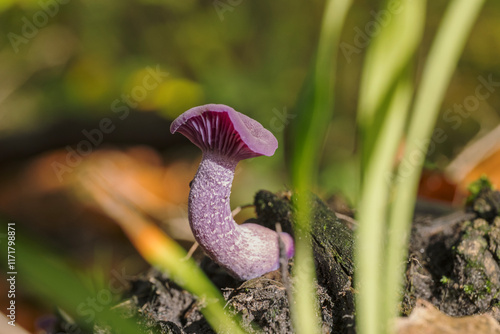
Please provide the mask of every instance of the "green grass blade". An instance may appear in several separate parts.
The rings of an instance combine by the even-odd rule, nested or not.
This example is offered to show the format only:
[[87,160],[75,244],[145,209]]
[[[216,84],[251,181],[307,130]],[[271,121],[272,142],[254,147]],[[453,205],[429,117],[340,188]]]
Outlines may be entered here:
[[329,0],[326,4],[316,58],[314,62],[310,79],[306,83],[296,109],[297,116],[292,125],[292,177],[295,187],[301,186],[303,183],[314,184],[319,157],[320,147],[322,146],[327,128],[332,116],[333,106],[333,96],[336,62],[340,33],[352,0]]
[[405,152],[395,180],[395,198],[391,210],[387,252],[386,285],[386,290],[395,292],[402,285],[404,264],[407,253],[408,241],[418,184],[425,157],[425,155],[442,100],[467,38],[485,0],[453,0],[446,12],[430,51],[416,98],[407,138]]
[[311,77],[303,91],[302,101],[298,106],[297,111],[298,117],[292,125],[292,180],[296,193],[295,206],[297,214],[295,267],[294,272],[295,283],[298,288],[294,296],[295,302],[292,306],[294,326],[296,333],[320,333],[317,304],[315,298],[315,273],[313,257],[309,235],[310,225],[310,213],[306,194],[315,186],[320,149],[324,140],[327,127],[332,115],[333,103],[333,91],[337,53],[341,30],[352,0],[331,0],[326,3],[317,53]]
[[385,226],[390,183],[386,176],[391,174],[393,162],[395,157],[400,139],[403,133],[412,96],[412,85],[407,75],[400,79],[388,108],[387,116],[382,124],[380,134],[374,147],[373,155],[378,158],[371,161],[366,170],[362,191],[362,195],[359,207],[359,224],[357,232],[356,261],[357,265],[356,284],[358,291],[356,302],[357,308],[357,324],[359,333],[376,333],[385,332],[384,321],[386,314],[381,306],[386,296],[382,288],[384,280],[382,263],[384,254]]
[[382,11],[380,17],[386,17],[380,20],[381,31],[373,40],[367,52],[365,63],[362,74],[358,110],[358,122],[362,134],[363,156],[362,164],[369,163],[368,160],[371,155],[375,141],[381,127],[380,123],[385,119],[386,107],[399,77],[413,58],[421,40],[424,28],[424,22],[426,1],[408,1],[396,8],[390,4],[394,1],[387,1],[387,8]]
[[356,287],[359,292],[356,297],[357,323],[359,333],[385,333],[387,312],[382,307],[385,301],[383,264],[385,247],[384,241],[388,209],[387,205],[392,181],[388,177],[391,173],[394,160],[407,120],[413,89],[410,78],[410,64],[417,49],[423,34],[426,2],[422,1],[403,2],[397,11],[391,10],[390,1],[384,12],[393,15],[373,41],[368,51],[363,71],[358,112],[358,121],[362,138],[362,156],[361,199],[359,205],[356,256],[357,271],[356,278]]

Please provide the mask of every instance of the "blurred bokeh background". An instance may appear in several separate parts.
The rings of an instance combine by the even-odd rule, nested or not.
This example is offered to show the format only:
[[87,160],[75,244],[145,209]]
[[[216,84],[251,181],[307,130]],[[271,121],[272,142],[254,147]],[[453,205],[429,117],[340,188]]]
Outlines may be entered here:
[[[86,268],[98,277],[108,277],[112,268],[127,268],[127,273],[134,274],[147,268],[116,224],[100,209],[85,183],[97,182],[121,200],[152,217],[164,230],[188,248],[192,241],[186,214],[189,183],[197,169],[200,151],[178,135],[169,135],[169,122],[187,109],[204,103],[224,103],[256,119],[275,134],[281,144],[275,156],[248,160],[238,166],[231,202],[233,207],[252,203],[254,193],[261,188],[279,192],[289,186],[285,154],[286,126],[295,119],[294,106],[314,55],[324,2],[315,0],[306,2],[274,1],[270,2],[173,0],[109,1],[87,0],[11,0],[0,2],[0,172],[0,216],[15,223],[22,230],[63,253],[80,268]],[[500,121],[500,1],[489,0],[470,37],[443,104],[420,189],[422,197],[459,205],[468,182],[486,172],[499,187],[500,135],[497,127]],[[323,149],[318,192],[325,200],[339,195],[347,204],[355,206],[357,186],[356,116],[358,89],[365,51],[371,37],[377,33],[376,26],[391,18],[380,11],[378,0],[357,0],[351,9],[342,37],[335,91],[335,111]],[[430,1],[428,9],[426,33],[417,58],[423,62],[448,1]],[[49,311],[24,288],[17,299],[24,305],[18,322],[33,331],[33,319]],[[254,215],[251,208],[242,211],[236,220],[242,221]],[[7,305],[6,295],[1,294],[0,307]]]

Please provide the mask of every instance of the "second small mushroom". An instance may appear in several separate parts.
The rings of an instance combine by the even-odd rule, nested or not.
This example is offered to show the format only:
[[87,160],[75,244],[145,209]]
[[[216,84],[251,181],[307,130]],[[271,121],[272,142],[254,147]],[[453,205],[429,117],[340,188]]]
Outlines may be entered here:
[[241,280],[246,280],[257,277],[279,268],[280,259],[279,238],[283,241],[287,258],[294,256],[294,241],[288,233],[278,233],[260,225],[249,223],[238,225],[232,217],[230,205],[230,193],[236,165],[241,160],[264,155],[269,156],[273,155],[278,145],[276,138],[258,122],[225,105],[209,104],[189,109],[172,122],[171,133],[179,132],[185,136],[202,150],[203,154],[201,163],[191,185],[188,207],[189,222],[195,238],[206,254],[235,277]]

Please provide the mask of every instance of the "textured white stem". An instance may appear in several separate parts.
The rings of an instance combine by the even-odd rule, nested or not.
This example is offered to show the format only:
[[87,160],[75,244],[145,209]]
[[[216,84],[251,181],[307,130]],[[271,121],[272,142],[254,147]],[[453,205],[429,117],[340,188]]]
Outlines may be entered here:
[[[234,171],[238,161],[207,151],[203,155],[199,168],[192,183],[189,198],[189,217],[190,225],[196,240],[207,254],[211,258],[235,277],[244,280],[254,278],[279,268],[279,253],[278,234],[274,231],[256,224],[249,224],[237,225],[232,216],[230,206],[230,199],[231,187],[234,176]],[[293,239],[286,233],[281,233],[281,237],[284,241],[288,257],[293,256]]]

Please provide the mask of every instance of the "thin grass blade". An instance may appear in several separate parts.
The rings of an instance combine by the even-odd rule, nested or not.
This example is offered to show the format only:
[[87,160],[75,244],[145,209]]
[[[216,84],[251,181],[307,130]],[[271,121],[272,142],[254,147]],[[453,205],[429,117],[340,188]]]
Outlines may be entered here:
[[389,14],[387,25],[383,26],[369,48],[363,71],[358,114],[358,121],[362,136],[361,200],[359,204],[359,225],[357,233],[356,262],[357,266],[356,287],[359,291],[356,302],[357,312],[357,324],[359,333],[385,333],[388,314],[381,305],[385,305],[384,276],[383,267],[385,252],[384,243],[388,208],[387,204],[391,186],[391,174],[397,149],[402,137],[410,106],[413,88],[411,80],[410,64],[418,47],[423,33],[425,13],[425,1],[408,1],[401,3],[397,11],[391,9],[389,1],[384,12]]
[[297,214],[296,237],[296,249],[294,275],[294,281],[297,287],[292,307],[294,328],[297,333],[320,333],[319,311],[315,297],[315,283],[316,278],[310,238],[310,213],[307,200],[308,192],[315,186],[319,155],[325,136],[326,130],[331,118],[333,106],[333,91],[337,53],[341,29],[352,0],[331,0],[326,3],[316,58],[310,78],[303,90],[303,95],[297,109],[298,116],[292,126],[292,182],[297,195],[294,202]]
[[454,0],[449,5],[432,46],[425,66],[413,109],[404,155],[395,179],[395,189],[394,202],[391,209],[387,251],[386,256],[387,260],[386,275],[386,291],[397,291],[402,286],[404,265],[407,254],[407,247],[413,212],[416,199],[417,188],[431,134],[436,121],[443,98],[471,29],[485,1],[481,0]]

